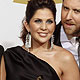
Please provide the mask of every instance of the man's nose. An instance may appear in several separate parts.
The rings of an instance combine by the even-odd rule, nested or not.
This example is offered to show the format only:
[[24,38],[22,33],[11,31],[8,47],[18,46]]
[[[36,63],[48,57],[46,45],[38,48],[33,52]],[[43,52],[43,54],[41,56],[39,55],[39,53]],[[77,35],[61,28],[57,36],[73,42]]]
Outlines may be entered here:
[[69,11],[66,16],[66,18],[67,20],[71,20],[72,18],[72,11]]

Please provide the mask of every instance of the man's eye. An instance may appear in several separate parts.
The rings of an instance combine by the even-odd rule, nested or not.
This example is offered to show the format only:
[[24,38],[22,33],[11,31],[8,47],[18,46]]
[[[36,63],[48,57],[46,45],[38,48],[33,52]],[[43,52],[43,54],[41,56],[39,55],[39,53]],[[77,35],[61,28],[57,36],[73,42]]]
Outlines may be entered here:
[[64,10],[68,10],[68,8],[66,7],[64,7]]
[[51,20],[47,20],[46,24],[47,23],[50,24],[54,22]]
[[80,13],[80,10],[74,10],[75,13]]
[[43,22],[39,19],[34,21],[37,23],[39,23]]
[[69,10],[69,8],[65,6],[63,6],[64,11],[65,10]]

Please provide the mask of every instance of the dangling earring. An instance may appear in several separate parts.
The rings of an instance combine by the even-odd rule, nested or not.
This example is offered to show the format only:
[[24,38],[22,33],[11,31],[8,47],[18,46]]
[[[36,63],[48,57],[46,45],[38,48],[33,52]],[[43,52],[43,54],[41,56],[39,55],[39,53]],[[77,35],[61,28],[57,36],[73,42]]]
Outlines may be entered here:
[[31,48],[31,35],[29,31],[28,34],[26,36],[26,41],[25,46],[29,52],[29,48]]
[[53,49],[53,45],[54,39],[54,35],[52,35],[51,40],[51,45],[50,49]]

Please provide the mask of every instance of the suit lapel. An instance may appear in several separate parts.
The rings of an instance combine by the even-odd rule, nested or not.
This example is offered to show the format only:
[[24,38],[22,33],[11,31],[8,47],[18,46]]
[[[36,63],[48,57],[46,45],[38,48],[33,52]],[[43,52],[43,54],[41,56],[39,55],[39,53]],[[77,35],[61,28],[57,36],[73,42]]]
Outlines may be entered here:
[[61,20],[57,26],[56,24],[56,28],[54,34],[54,44],[62,47],[60,40],[60,37],[61,25],[62,27]]

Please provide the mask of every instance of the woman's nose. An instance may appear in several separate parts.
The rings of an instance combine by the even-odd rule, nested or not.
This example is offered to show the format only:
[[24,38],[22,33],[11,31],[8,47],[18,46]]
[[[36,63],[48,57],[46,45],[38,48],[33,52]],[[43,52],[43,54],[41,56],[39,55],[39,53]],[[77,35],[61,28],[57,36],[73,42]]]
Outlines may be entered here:
[[41,29],[44,30],[48,29],[47,28],[47,24],[46,23],[42,23],[41,25]]

